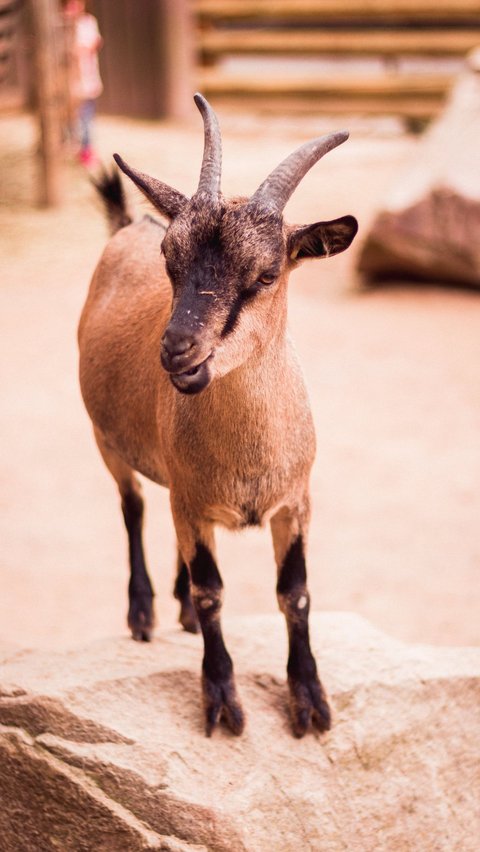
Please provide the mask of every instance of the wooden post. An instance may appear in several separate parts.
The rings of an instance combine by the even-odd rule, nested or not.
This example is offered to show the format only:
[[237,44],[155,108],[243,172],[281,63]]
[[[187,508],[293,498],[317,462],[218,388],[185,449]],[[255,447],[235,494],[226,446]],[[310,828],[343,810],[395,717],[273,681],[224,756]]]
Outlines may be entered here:
[[194,70],[194,50],[192,24],[192,4],[187,0],[159,0],[159,21],[158,40],[159,62],[159,102],[161,115],[173,119],[187,119],[193,114]]
[[58,0],[31,0],[35,51],[35,76],[36,102],[40,133],[39,156],[39,202],[41,206],[54,206],[60,202],[61,190],[61,131],[59,71],[57,38],[58,34]]
[[73,94],[74,90],[75,44],[75,24],[73,20],[64,16],[58,29],[60,40],[58,55],[58,63],[59,101],[61,145],[68,139],[70,143],[75,137],[77,118],[77,102]]

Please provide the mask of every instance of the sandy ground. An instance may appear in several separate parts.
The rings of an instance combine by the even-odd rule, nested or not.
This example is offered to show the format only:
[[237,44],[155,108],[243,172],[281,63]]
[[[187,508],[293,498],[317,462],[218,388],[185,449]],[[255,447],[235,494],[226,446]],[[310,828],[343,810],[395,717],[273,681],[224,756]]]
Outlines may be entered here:
[[[315,609],[354,610],[400,639],[441,644],[476,644],[480,638],[478,575],[480,564],[480,297],[475,293],[428,287],[399,286],[363,293],[355,286],[354,263],[361,236],[354,249],[334,259],[304,265],[291,279],[290,322],[311,392],[318,439],[318,454],[312,478],[313,516],[309,553],[309,581]],[[83,171],[72,162],[65,172],[65,206],[55,211],[35,210],[34,128],[28,116],[1,120],[0,143],[1,189],[0,225],[1,257],[0,307],[1,441],[0,447],[1,555],[0,638],[23,646],[66,647],[125,631],[127,569],[125,536],[115,488],[97,453],[79,393],[77,378],[76,325],[92,271],[103,247],[107,230]],[[307,222],[352,213],[358,217],[362,234],[418,142],[406,136],[358,136],[327,157],[303,182],[286,210],[289,221]],[[116,149],[134,164],[191,194],[196,185],[202,148],[201,126],[197,117],[188,128],[102,118],[97,125],[99,150],[107,158]],[[275,577],[269,534],[266,530],[235,535],[219,532],[220,563],[226,588],[225,631],[231,614],[276,612]],[[223,187],[227,194],[251,192],[285,154],[317,132],[312,123],[240,126],[226,122]],[[157,598],[158,630],[176,623],[176,605],[171,596],[174,565],[174,539],[166,492],[146,482],[147,512],[146,545]]]

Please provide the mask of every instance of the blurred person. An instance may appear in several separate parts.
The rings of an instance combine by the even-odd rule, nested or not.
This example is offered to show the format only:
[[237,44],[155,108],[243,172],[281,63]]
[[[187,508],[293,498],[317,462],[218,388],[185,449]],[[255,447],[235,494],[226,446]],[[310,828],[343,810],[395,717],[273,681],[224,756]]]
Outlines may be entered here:
[[77,105],[77,129],[79,146],[78,159],[85,166],[93,165],[98,160],[92,145],[92,131],[96,108],[96,100],[103,90],[103,86],[99,69],[98,52],[103,43],[96,18],[86,10],[86,0],[66,0],[64,7],[64,13],[67,21],[71,22],[73,28],[72,35],[72,95]]

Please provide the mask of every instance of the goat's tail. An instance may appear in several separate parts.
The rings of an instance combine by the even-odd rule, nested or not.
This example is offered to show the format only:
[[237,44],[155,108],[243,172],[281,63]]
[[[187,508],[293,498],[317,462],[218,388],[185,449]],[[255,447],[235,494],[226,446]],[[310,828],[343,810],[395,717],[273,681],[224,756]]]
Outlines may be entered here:
[[104,168],[97,179],[92,178],[92,182],[101,198],[103,202],[107,216],[111,235],[115,234],[120,229],[132,223],[133,220],[128,210],[124,190],[118,170],[114,168],[110,173]]

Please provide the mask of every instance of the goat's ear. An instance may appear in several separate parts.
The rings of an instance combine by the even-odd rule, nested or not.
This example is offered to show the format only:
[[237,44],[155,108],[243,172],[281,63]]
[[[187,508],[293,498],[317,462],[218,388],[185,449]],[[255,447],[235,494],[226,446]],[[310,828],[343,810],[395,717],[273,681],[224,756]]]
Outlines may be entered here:
[[335,220],[317,223],[293,230],[288,237],[288,256],[293,261],[298,261],[309,258],[328,257],[339,253],[348,248],[357,233],[358,227],[357,220],[352,216],[346,216]]

